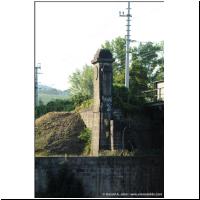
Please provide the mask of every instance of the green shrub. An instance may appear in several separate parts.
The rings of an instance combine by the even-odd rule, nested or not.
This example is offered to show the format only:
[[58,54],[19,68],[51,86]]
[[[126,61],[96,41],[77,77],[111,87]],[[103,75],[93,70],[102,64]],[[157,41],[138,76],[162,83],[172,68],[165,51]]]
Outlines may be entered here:
[[89,155],[91,150],[91,139],[92,133],[90,129],[89,128],[85,128],[82,132],[81,130],[80,136],[79,134],[78,138],[83,141],[85,145],[84,150],[84,154]]
[[81,109],[85,109],[91,107],[93,104],[93,99],[90,99],[83,101],[80,105],[75,108],[76,113],[77,112],[81,110]]

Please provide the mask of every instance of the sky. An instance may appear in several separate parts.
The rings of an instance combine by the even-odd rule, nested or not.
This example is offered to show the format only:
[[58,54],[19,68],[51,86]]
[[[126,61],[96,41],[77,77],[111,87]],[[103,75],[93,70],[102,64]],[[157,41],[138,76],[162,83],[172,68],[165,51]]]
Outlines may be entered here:
[[[126,34],[126,17],[119,17],[119,11],[124,11],[125,15],[127,12],[127,2],[36,2],[35,21],[35,51],[36,49],[35,60],[36,64],[41,62],[41,73],[38,78],[40,83],[46,85],[63,90],[69,89],[70,85],[68,78],[71,74],[85,65],[90,64],[98,48],[107,40],[111,41],[113,39],[119,36],[124,37]],[[131,21],[131,39],[139,41],[153,41],[158,42],[164,40],[164,3],[155,3],[133,2],[131,4],[131,12],[132,16]],[[130,45],[135,45],[138,43],[133,43]]]

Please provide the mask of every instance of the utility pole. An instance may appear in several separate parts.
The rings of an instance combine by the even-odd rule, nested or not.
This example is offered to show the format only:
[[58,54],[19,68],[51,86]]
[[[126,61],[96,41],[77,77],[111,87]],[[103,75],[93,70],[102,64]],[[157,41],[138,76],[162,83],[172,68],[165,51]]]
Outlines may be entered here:
[[130,3],[128,0],[128,6],[127,10],[128,10],[127,14],[123,14],[125,13],[120,11],[119,14],[120,17],[127,17],[127,25],[126,23],[127,28],[126,43],[126,51],[125,66],[125,87],[129,89],[129,52],[130,54],[129,49],[131,40],[130,37],[130,30],[131,32],[130,28],[131,24],[130,23],[132,15],[130,13]]
[[42,73],[39,73],[39,71],[41,68],[41,63],[38,63],[36,67],[35,65],[35,105],[38,106],[39,104],[39,98],[38,94],[39,86],[38,79],[38,75]]

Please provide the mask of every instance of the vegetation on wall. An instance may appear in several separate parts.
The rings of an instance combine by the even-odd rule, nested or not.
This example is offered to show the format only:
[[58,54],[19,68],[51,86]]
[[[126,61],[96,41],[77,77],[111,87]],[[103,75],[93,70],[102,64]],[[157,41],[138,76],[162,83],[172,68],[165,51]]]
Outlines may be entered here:
[[91,150],[91,139],[92,133],[90,129],[89,128],[85,128],[82,132],[81,130],[80,136],[78,136],[79,139],[84,142],[85,146],[84,147],[84,154],[89,155]]
[[83,120],[81,118],[80,114],[76,113],[62,112],[50,112],[46,114],[35,120],[35,156],[50,156],[55,155],[60,156],[60,155],[64,156],[71,155],[82,155],[83,151],[84,151],[85,143],[81,140],[78,137],[85,127]]

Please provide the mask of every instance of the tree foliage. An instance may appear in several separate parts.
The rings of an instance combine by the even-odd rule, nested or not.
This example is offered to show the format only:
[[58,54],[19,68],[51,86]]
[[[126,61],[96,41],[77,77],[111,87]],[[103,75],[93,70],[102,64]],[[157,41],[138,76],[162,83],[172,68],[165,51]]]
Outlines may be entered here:
[[[140,97],[141,92],[147,90],[152,89],[155,81],[164,80],[164,65],[163,50],[164,44],[163,42],[157,43],[148,42],[144,43],[140,43],[135,47],[130,47],[130,76],[129,91],[124,87],[125,77],[125,47],[126,43],[125,38],[118,37],[110,41],[106,41],[103,45],[102,43],[102,48],[109,49],[112,53],[115,60],[113,64],[113,105],[116,106],[129,109],[132,105],[137,105],[143,103],[144,99]],[[75,103],[75,106],[79,105],[83,102],[93,97],[93,67],[86,65],[82,70],[78,70],[70,76],[71,90],[70,88],[72,101]]]
[[164,80],[164,60],[163,56],[164,44],[163,42],[157,43],[148,42],[144,43],[139,43],[136,48],[130,47],[130,65],[129,72],[130,70],[129,77],[130,75],[129,84],[129,91],[124,87],[125,77],[125,38],[118,37],[110,42],[106,41],[102,46],[102,48],[109,49],[112,53],[115,60],[113,64],[113,105],[123,108],[123,110],[131,111],[134,105],[142,104],[146,101],[141,95],[142,91],[153,89],[154,83],[156,81]]
[[84,149],[84,153],[87,155],[89,155],[91,150],[91,139],[92,133],[90,129],[89,128],[85,128],[80,134],[78,138],[83,141],[85,145]]
[[74,110],[74,103],[72,101],[68,100],[58,100],[58,99],[54,101],[51,101],[45,105],[44,105],[42,101],[39,102],[39,106],[36,106],[35,109],[35,117],[37,118],[49,112],[58,111],[70,111]]
[[77,70],[70,76],[69,77],[69,81],[71,85],[70,91],[70,95],[75,105],[79,105],[84,101],[88,99],[91,99],[93,95],[93,70],[92,66],[86,65],[85,65],[82,70]]
[[126,42],[124,38],[118,37],[117,38],[111,41],[112,42],[107,41],[102,45],[102,49],[103,48],[109,49],[112,53],[115,60],[113,64],[113,84],[116,85],[124,85],[125,79],[125,46]]

